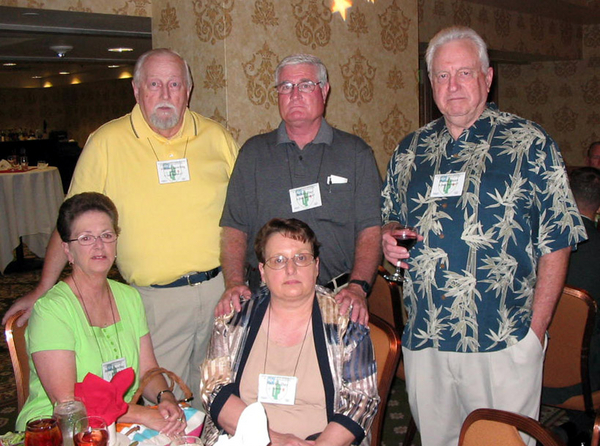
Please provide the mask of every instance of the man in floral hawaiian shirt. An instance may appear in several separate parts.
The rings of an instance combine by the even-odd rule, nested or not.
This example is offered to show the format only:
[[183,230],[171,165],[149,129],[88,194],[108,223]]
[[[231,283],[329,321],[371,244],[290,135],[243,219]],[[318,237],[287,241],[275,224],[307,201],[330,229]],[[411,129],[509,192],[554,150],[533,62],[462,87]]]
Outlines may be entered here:
[[415,226],[422,238],[411,251],[404,289],[404,302],[408,311],[408,320],[402,342],[411,410],[425,446],[445,446],[457,443],[462,422],[472,410],[482,407],[504,409],[537,418],[539,410],[546,331],[563,286],[570,250],[587,236],[570,190],[562,158],[556,144],[539,125],[502,111],[486,101],[493,76],[484,41],[472,30],[463,26],[441,30],[429,44],[426,59],[435,101],[443,116],[406,137],[393,154],[382,193],[383,248],[386,258],[395,265],[410,256],[405,249],[397,245],[391,234],[399,223]]

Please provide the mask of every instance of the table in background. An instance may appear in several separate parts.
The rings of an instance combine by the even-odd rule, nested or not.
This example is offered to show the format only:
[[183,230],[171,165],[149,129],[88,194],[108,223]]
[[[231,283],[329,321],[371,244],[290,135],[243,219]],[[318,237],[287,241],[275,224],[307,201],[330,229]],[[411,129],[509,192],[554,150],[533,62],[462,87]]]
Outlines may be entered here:
[[33,169],[27,172],[0,173],[0,272],[4,271],[8,264],[14,260],[13,250],[20,245],[21,239],[31,251],[40,257],[44,257],[47,244],[56,224],[58,210],[64,199],[63,189],[60,175],[56,167],[49,167],[44,169]]

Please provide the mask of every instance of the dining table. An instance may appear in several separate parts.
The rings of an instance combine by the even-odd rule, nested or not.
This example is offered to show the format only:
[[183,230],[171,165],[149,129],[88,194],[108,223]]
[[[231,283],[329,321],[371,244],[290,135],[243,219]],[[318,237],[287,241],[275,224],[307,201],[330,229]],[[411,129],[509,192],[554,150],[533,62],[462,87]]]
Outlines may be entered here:
[[10,170],[0,171],[0,272],[4,273],[5,269],[15,258],[14,252],[23,243],[35,254],[40,257],[44,257],[47,244],[55,227],[59,209],[64,199],[64,194],[60,174],[56,167],[50,166],[41,168],[34,167],[29,168],[25,171],[19,170]]

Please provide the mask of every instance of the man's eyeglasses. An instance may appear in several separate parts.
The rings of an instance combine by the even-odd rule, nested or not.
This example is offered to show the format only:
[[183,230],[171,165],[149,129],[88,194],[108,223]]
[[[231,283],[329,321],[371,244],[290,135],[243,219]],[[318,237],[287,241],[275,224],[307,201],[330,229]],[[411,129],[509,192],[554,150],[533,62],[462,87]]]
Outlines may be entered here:
[[104,243],[115,243],[118,237],[116,233],[110,232],[105,232],[96,237],[92,235],[88,234],[83,234],[75,239],[71,239],[67,241],[72,242],[76,241],[83,246],[87,246],[95,244],[96,240],[100,239]]
[[276,89],[279,94],[286,95],[291,94],[294,88],[297,87],[300,93],[310,93],[314,91],[317,85],[321,84],[321,82],[315,82],[308,80],[306,81],[302,81],[298,83],[287,82],[283,82],[275,86]]
[[280,270],[284,268],[287,264],[289,260],[292,260],[294,264],[298,267],[304,267],[308,266],[314,262],[315,258],[313,254],[307,253],[300,253],[294,255],[291,259],[286,257],[282,255],[276,256],[270,258],[265,261],[265,265],[272,269],[276,270]]

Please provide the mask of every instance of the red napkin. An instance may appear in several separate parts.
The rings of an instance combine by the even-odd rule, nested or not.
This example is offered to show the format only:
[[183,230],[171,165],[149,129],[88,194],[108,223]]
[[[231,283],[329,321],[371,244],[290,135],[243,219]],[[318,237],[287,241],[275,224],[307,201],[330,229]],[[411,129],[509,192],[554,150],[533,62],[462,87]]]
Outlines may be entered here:
[[103,418],[107,425],[110,425],[126,412],[128,408],[128,404],[124,401],[123,396],[129,388],[134,382],[135,374],[134,369],[130,367],[115,374],[110,383],[94,374],[88,373],[82,382],[75,384],[75,397],[81,398],[86,408],[88,416],[98,416]]

